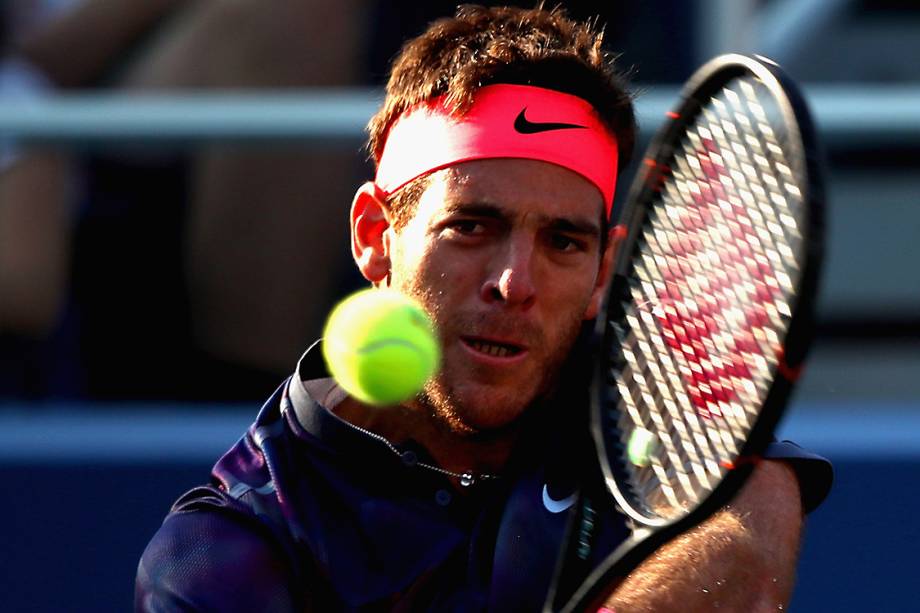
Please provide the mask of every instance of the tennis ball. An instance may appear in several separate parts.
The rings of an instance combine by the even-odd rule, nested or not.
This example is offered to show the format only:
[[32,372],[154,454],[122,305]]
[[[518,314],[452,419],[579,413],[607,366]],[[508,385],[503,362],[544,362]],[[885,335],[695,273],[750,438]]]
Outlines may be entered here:
[[411,299],[396,291],[387,289],[367,289],[352,294],[337,305],[328,317],[323,336],[323,354],[329,371],[346,392],[360,401],[374,405],[387,405],[401,402],[418,393],[437,370],[440,362],[440,347],[430,320],[423,309]]
[[656,446],[656,437],[652,432],[644,428],[638,427],[630,436],[627,446],[627,455],[631,463],[639,467],[644,467],[648,465],[650,461],[650,457]]

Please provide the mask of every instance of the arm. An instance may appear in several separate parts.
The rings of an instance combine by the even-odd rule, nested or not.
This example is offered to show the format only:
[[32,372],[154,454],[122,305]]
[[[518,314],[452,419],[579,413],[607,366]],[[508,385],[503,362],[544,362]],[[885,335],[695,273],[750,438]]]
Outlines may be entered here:
[[10,332],[28,338],[42,338],[51,333],[59,320],[66,296],[71,238],[71,213],[68,207],[69,187],[69,166],[65,155],[51,151],[35,151],[23,156],[6,169],[0,168],[0,333]]
[[179,512],[168,516],[145,550],[138,566],[135,589],[135,612],[169,611],[251,611],[284,612],[304,609],[296,607],[292,576],[281,551],[257,527],[226,513],[214,511]]
[[[0,332],[10,332],[30,338],[42,338],[51,333],[57,324],[64,306],[69,276],[72,223],[69,155],[61,150],[5,150],[0,141],[0,299]],[[24,37],[15,48],[21,60],[25,60],[54,85],[61,87],[85,86],[100,75],[130,44],[170,11],[187,4],[189,0],[154,0],[120,3],[107,0],[86,0]],[[48,95],[44,91],[29,91],[32,96]],[[4,83],[0,78],[0,94]]]
[[85,86],[98,77],[133,43],[169,14],[190,4],[190,0],[146,0],[142,2],[112,2],[108,0],[86,0],[18,42],[16,51],[42,70],[57,86],[65,88]]
[[794,471],[785,463],[766,461],[760,464],[734,501],[704,523],[664,546],[631,574],[608,599],[606,606],[619,613],[711,611],[716,608],[729,611],[766,612],[786,609],[793,588],[803,517],[797,481]]

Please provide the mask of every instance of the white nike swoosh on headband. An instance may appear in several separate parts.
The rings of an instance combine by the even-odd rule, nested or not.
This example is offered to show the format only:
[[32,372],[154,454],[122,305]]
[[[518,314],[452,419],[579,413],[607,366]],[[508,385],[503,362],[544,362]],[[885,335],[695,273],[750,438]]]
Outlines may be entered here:
[[546,509],[551,513],[560,513],[571,507],[575,502],[577,498],[577,493],[573,493],[564,499],[556,500],[550,497],[547,485],[544,485],[542,494],[543,504]]

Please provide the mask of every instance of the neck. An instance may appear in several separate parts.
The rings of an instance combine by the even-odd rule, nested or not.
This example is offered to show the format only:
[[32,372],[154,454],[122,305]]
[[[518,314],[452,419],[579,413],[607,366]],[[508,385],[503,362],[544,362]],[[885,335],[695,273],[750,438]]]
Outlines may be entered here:
[[472,473],[474,477],[485,474],[494,475],[501,474],[507,463],[518,434],[518,428],[510,428],[497,434],[460,433],[429,410],[419,406],[372,407],[349,397],[337,405],[333,410],[336,415],[354,425],[378,434],[396,445],[412,440],[423,446],[441,468],[456,474]]

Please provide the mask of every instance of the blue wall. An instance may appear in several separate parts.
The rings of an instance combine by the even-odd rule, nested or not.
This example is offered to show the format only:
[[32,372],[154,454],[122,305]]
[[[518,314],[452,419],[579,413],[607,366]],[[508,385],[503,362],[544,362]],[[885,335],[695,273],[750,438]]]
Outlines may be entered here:
[[131,611],[134,574],[141,552],[167,512],[170,504],[184,490],[207,478],[208,464],[186,465],[123,465],[107,464],[101,466],[79,465],[7,465],[0,468],[4,493],[0,495],[3,553],[0,557],[0,610],[14,612],[60,612]]
[[879,460],[868,457],[835,461],[836,483],[829,500],[809,518],[804,548],[801,559],[798,586],[791,610],[811,612],[831,611],[840,613],[853,611],[893,612],[917,610],[917,577],[916,552],[920,543],[920,527],[914,518],[916,509],[920,508],[920,490],[917,486],[920,473],[920,457]]

